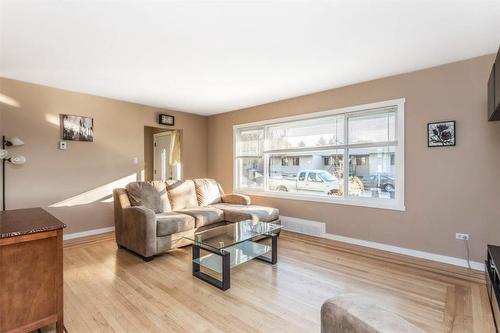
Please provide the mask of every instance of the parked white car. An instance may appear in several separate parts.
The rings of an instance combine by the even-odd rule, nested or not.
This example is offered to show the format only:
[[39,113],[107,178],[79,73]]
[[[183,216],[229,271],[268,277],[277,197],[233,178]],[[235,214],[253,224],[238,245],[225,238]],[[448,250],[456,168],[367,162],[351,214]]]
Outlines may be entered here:
[[269,187],[271,190],[287,192],[307,191],[331,194],[338,192],[340,184],[339,179],[328,172],[324,170],[300,170],[295,177],[283,178],[271,177],[269,180]]

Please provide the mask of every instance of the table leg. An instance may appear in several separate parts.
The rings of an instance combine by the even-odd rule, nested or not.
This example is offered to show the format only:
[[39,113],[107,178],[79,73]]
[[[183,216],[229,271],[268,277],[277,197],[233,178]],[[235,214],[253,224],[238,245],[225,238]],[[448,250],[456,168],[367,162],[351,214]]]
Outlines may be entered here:
[[225,251],[222,255],[222,283],[222,290],[226,290],[230,288],[230,253]]
[[193,260],[192,265],[192,275],[224,291],[230,289],[230,253],[226,251],[222,250],[218,252],[206,250],[217,255],[221,257],[222,263],[222,280],[219,280],[203,272],[201,272],[200,265],[193,261],[200,258],[200,247],[194,243],[192,246],[192,254]]
[[273,265],[277,263],[278,253],[278,236],[277,234],[273,234],[269,236],[271,239],[271,256],[265,256],[263,255],[256,258],[256,259],[269,263],[273,264]]

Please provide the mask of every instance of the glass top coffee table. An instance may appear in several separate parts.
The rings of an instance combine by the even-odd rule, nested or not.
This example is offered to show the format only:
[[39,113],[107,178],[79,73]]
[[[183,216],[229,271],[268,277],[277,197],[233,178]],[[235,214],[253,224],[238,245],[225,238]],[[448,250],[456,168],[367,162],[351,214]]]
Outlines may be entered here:
[[[273,264],[277,263],[277,235],[282,225],[248,220],[237,222],[195,233],[193,236],[184,237],[193,241],[192,252],[192,275],[223,290],[230,289],[230,269],[253,259],[261,260]],[[220,280],[206,273],[202,272],[200,265],[222,275],[222,279]],[[271,238],[271,245],[262,244],[256,241],[261,239]],[[210,252],[208,255],[200,256],[200,249]],[[264,255],[270,251],[270,255]]]

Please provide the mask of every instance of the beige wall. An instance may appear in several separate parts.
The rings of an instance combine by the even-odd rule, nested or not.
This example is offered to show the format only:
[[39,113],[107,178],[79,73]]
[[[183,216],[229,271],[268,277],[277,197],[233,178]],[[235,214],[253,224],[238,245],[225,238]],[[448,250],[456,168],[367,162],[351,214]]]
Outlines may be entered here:
[[[481,261],[484,257],[486,243],[500,243],[500,122],[487,122],[486,87],[489,72],[494,61],[493,54],[473,59],[424,70],[363,83],[237,111],[211,116],[208,121],[209,147],[208,175],[219,180],[227,192],[233,188],[232,169],[233,164],[232,125],[399,98],[406,97],[405,114],[406,163],[405,178],[406,212],[284,199],[253,197],[255,203],[279,207],[283,215],[324,222],[329,233],[456,257],[464,258],[464,244],[454,239],[457,231],[471,234],[471,255],[473,260]],[[457,147],[448,148],[427,148],[426,125],[429,121],[457,120]]]
[[[20,106],[14,107],[0,103],[0,132],[8,136],[18,136],[25,142],[24,146],[15,149],[15,152],[25,155],[28,161],[24,166],[7,165],[7,209],[40,206],[46,208],[69,226],[65,231],[70,233],[112,226],[113,220],[110,198],[111,189],[137,177],[141,177],[144,160],[144,126],[162,127],[157,124],[157,113],[165,112],[176,117],[175,128],[183,130],[183,171],[186,178],[206,176],[207,172],[207,118],[192,114],[176,112],[130,103],[0,78],[0,93],[17,100]],[[68,149],[64,151],[57,149],[60,137],[59,122],[59,114],[70,114],[94,117],[94,143],[68,141]],[[138,166],[133,163],[134,156],[140,160]]]
[[[454,239],[455,232],[471,233],[472,260],[482,261],[486,242],[500,244],[500,141],[500,122],[486,122],[486,83],[494,57],[490,55],[469,60],[250,108],[208,117],[165,111],[176,116],[176,128],[183,131],[182,153],[184,178],[209,176],[218,179],[227,191],[232,190],[232,125],[403,97],[406,98],[406,212],[283,199],[253,197],[254,202],[279,207],[283,215],[325,222],[330,233],[457,257],[463,257],[463,244]],[[160,127],[156,120],[161,109],[0,78],[0,93],[12,98],[19,103],[19,107],[0,103],[0,133],[9,136],[19,136],[27,144],[15,150],[28,158],[26,166],[7,166],[7,204],[9,209],[36,206],[45,207],[68,224],[67,232],[79,232],[113,225],[110,198],[110,189],[141,176],[144,164],[144,126]],[[95,122],[95,141],[91,143],[69,141],[67,151],[57,150],[60,135],[58,115],[66,113],[93,117]],[[426,124],[431,121],[453,119],[457,121],[457,146],[452,148],[426,148]],[[139,165],[133,165],[133,157],[139,158]]]

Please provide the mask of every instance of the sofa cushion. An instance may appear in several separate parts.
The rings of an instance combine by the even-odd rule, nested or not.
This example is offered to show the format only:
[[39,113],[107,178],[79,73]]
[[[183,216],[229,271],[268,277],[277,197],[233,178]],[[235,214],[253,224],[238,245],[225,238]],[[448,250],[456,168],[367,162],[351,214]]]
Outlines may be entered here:
[[196,193],[199,206],[207,206],[211,204],[221,203],[221,196],[223,193],[219,185],[215,180],[211,179],[203,178],[205,179],[193,179],[195,185]]
[[164,212],[166,213],[156,214],[157,226],[157,235],[158,237],[171,235],[176,233],[190,230],[195,228],[195,219],[191,216],[174,212]]
[[226,221],[233,222],[237,222],[250,219],[251,220],[265,222],[271,222],[279,219],[279,210],[275,208],[253,205],[238,205],[223,203],[210,206],[220,209],[224,211],[224,217]]
[[206,225],[224,221],[224,212],[218,208],[212,207],[196,207],[194,208],[184,209],[177,211],[180,213],[189,215],[195,218],[195,224],[196,228]]
[[168,180],[166,182],[166,186],[172,209],[176,211],[188,208],[198,207],[198,204],[194,182],[191,180],[178,181]]
[[152,181],[150,182],[135,182],[129,183],[126,187],[130,200],[131,206],[143,206],[152,210],[156,213],[161,213],[171,211],[170,203],[169,202],[165,183],[158,181]]

